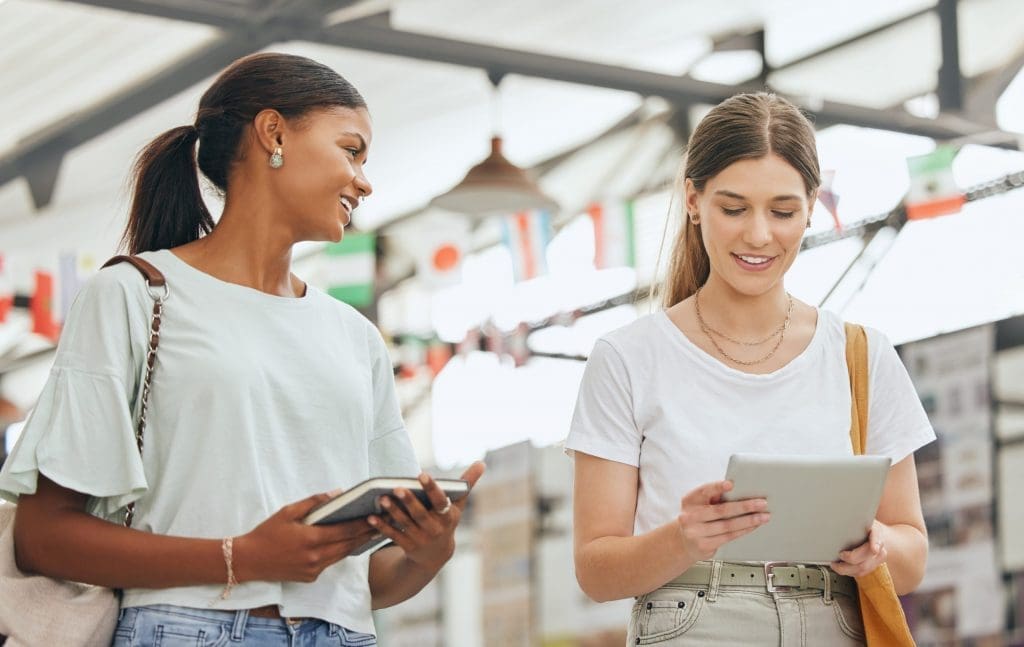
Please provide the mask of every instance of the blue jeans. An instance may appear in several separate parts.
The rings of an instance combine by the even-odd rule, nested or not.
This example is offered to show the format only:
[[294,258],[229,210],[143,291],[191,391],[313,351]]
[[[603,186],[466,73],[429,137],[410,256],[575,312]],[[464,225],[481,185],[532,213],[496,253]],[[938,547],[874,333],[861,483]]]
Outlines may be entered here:
[[232,611],[198,609],[163,604],[123,608],[120,613],[112,647],[233,647],[237,645],[264,647],[374,647],[378,644],[374,635],[352,631],[335,624],[315,619],[305,620],[292,624],[282,619],[250,617],[248,610]]

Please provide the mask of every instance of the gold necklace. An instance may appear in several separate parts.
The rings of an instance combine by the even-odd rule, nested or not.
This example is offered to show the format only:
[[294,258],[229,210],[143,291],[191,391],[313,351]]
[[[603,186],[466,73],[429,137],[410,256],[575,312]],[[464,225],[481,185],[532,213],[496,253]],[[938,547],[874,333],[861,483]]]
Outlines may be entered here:
[[[694,295],[696,312],[700,328],[707,336],[717,351],[728,360],[741,365],[750,366],[762,363],[773,357],[782,344],[785,333],[790,323],[794,302],[791,295],[787,294],[789,302],[786,318],[780,327],[768,337],[760,342],[744,342],[735,340],[721,332],[711,329],[703,318],[699,303],[699,294],[702,289],[698,289]],[[756,360],[746,361],[735,358],[728,354],[716,341],[714,335],[718,335],[735,343],[751,346],[763,343],[778,335],[779,339],[772,349],[764,356]]]

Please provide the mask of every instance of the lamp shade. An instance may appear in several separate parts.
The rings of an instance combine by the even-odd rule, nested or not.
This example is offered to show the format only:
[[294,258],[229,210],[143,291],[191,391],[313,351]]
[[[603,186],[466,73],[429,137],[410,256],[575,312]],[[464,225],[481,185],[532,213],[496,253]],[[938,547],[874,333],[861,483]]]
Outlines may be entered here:
[[494,213],[508,213],[532,209],[540,209],[552,212],[557,211],[559,203],[543,193],[527,172],[511,163],[502,154],[502,139],[494,136],[491,141],[491,151],[488,157],[470,169],[464,178],[455,187],[431,200],[432,206],[475,216],[482,216]]

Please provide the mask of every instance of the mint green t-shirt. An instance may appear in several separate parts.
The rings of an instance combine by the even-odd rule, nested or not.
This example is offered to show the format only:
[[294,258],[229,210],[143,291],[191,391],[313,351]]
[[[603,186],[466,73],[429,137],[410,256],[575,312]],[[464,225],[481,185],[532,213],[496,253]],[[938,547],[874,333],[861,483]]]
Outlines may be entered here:
[[[400,414],[387,347],[375,327],[354,309],[311,287],[303,298],[285,298],[221,281],[194,268],[164,249],[140,255],[164,273],[171,293],[164,306],[160,343],[148,413],[144,456],[140,459],[134,437],[152,304],[141,275],[126,263],[102,270],[82,289],[68,316],[49,379],[0,475],[0,496],[9,500],[35,491],[39,472],[62,486],[90,495],[89,512],[120,524],[125,504],[136,501],[134,528],[159,534],[200,538],[219,538],[244,534],[283,507],[313,494],[351,486],[371,476],[412,476],[420,472]],[[369,555],[346,558],[326,569],[314,583],[249,582],[236,587],[227,600],[218,600],[223,585],[125,590],[122,606],[166,604],[205,608],[240,609],[276,604],[283,616],[319,618],[356,631],[374,633],[367,576]]]

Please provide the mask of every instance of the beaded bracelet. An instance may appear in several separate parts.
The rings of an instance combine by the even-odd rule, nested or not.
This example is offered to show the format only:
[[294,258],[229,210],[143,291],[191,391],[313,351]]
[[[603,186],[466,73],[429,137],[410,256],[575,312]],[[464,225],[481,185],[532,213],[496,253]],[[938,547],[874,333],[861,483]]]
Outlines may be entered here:
[[223,539],[222,544],[222,549],[227,571],[227,582],[225,587],[220,596],[220,600],[224,600],[228,598],[233,588],[239,584],[235,577],[233,569],[233,557],[232,553],[233,543],[233,538],[228,537]]

